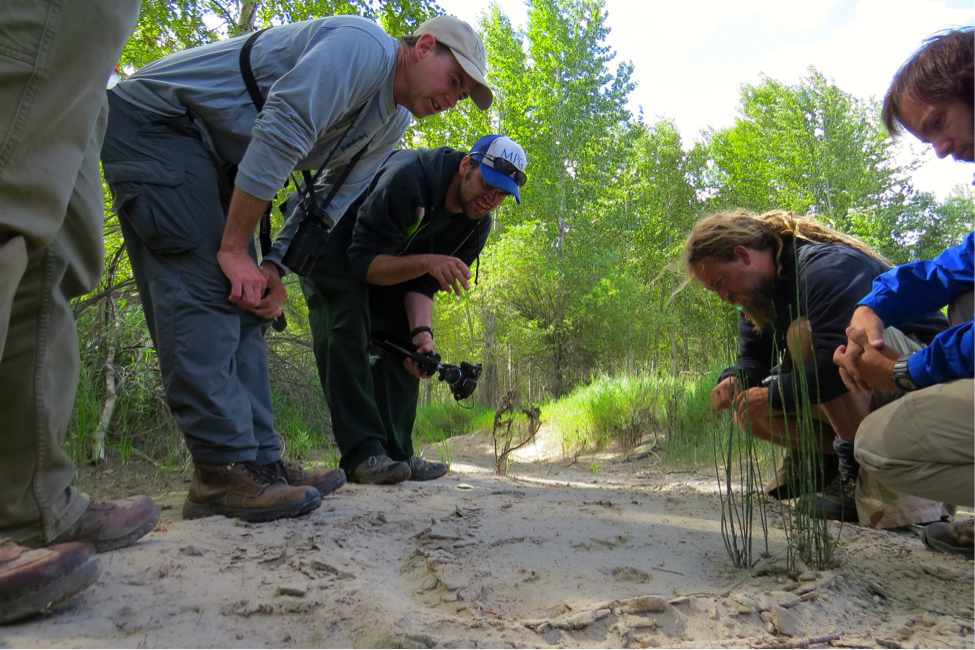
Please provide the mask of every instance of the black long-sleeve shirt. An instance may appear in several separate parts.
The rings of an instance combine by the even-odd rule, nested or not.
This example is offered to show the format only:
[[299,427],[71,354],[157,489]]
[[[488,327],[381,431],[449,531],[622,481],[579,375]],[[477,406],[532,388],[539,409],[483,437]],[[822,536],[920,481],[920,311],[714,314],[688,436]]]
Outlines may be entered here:
[[[350,276],[365,282],[369,266],[378,255],[400,256],[422,254],[438,254],[456,257],[470,266],[481,252],[490,233],[492,220],[490,213],[475,221],[462,214],[448,214],[444,207],[449,186],[466,154],[447,147],[434,149],[400,150],[392,152],[383,164],[367,190],[350,207],[345,216],[331,232],[324,251],[327,257],[347,258]],[[419,293],[432,298],[440,288],[439,282],[428,274],[405,282],[408,291]]]
[[[735,365],[723,371],[718,382],[733,374],[748,387],[760,385],[786,347],[786,334],[791,323],[803,315],[810,325],[816,361],[809,366],[779,375],[769,386],[769,398],[773,409],[793,413],[804,392],[812,404],[825,403],[848,392],[832,359],[837,346],[847,343],[846,330],[858,302],[871,291],[873,279],[891,267],[849,246],[800,240],[786,243],[782,253],[783,277],[777,278],[774,302],[777,313],[775,320],[757,333],[741,314],[739,322],[739,353]],[[906,334],[914,334],[922,342],[929,343],[935,335],[947,328],[947,319],[938,311],[920,314],[898,328]]]

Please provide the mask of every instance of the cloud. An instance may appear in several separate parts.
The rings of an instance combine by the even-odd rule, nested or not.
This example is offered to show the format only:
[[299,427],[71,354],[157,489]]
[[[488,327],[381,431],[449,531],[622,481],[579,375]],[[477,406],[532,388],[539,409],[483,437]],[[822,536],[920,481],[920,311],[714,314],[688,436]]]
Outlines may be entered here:
[[[631,111],[641,106],[649,120],[658,115],[674,119],[687,146],[696,138],[704,127],[724,128],[735,120],[740,84],[757,82],[761,72],[787,83],[796,83],[812,64],[844,90],[859,97],[882,96],[894,72],[928,35],[949,26],[973,23],[975,7],[951,8],[943,0],[734,0],[697,0],[669,3],[640,0],[605,0],[611,32],[607,44],[617,52],[618,61],[633,61],[636,88],[630,99]],[[925,167],[917,177],[919,186],[945,196],[956,182],[971,183],[971,166],[943,163]],[[488,0],[440,0],[439,4],[448,12],[471,22],[490,5]],[[498,0],[499,5],[517,27],[525,25],[527,13],[523,0]]]
[[791,82],[803,75],[810,64],[834,79],[841,88],[857,96],[882,96],[893,74],[926,37],[937,31],[954,26],[971,23],[975,13],[972,9],[950,9],[943,2],[930,0],[863,0],[855,5],[856,19],[850,24],[840,27],[825,39],[812,43],[786,44],[768,53],[761,62],[761,69],[770,76]]

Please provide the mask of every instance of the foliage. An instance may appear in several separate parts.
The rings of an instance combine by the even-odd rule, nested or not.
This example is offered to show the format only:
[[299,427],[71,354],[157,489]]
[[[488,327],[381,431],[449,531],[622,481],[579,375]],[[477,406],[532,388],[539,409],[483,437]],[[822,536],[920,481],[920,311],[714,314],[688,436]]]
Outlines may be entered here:
[[[695,462],[721,428],[708,399],[714,370],[724,366],[734,339],[735,312],[696,286],[683,290],[685,279],[676,266],[685,232],[704,213],[731,206],[762,210],[780,207],[818,215],[839,229],[862,238],[898,262],[932,257],[972,229],[973,194],[963,187],[942,203],[909,183],[917,158],[900,165],[895,144],[883,133],[875,101],[851,96],[814,69],[793,86],[770,78],[741,88],[739,119],[729,129],[708,129],[696,143],[685,139],[671,120],[629,115],[625,107],[633,84],[630,63],[614,64],[604,5],[600,0],[530,0],[525,28],[517,30],[496,4],[480,20],[496,100],[490,111],[482,112],[465,100],[457,109],[414,123],[402,145],[466,149],[484,133],[506,133],[525,147],[530,164],[520,206],[509,200],[494,213],[494,231],[475,269],[476,291],[459,298],[440,295],[434,319],[438,349],[452,364],[465,360],[484,364],[474,412],[458,409],[442,384],[427,381],[417,430],[448,438],[459,430],[484,427],[483,412],[493,413],[502,395],[514,389],[530,403],[550,402],[546,415],[566,436],[566,449],[633,444],[634,436],[652,426],[665,434],[665,449],[671,458]],[[104,233],[106,269],[97,291],[74,302],[82,346],[82,379],[68,443],[75,458],[87,458],[105,394],[105,360],[114,345],[118,396],[108,443],[179,467],[186,461],[186,449],[164,402],[155,353],[147,332],[116,219],[107,212]],[[440,9],[430,0],[145,0],[138,27],[121,55],[123,76],[170,52],[293,20],[336,13],[354,13],[377,19],[394,37],[406,34]],[[288,277],[287,333],[267,333],[277,424],[290,451],[306,458],[328,442],[328,416],[310,349],[307,310],[294,277]],[[275,210],[273,227],[281,227],[281,215]]]

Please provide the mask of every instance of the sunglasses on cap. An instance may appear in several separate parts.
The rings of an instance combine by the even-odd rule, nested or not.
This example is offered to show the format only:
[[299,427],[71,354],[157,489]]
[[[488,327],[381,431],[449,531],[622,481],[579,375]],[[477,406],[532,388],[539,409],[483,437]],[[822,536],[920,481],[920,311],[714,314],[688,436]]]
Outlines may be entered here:
[[471,152],[470,156],[478,155],[485,159],[490,160],[493,168],[500,173],[510,177],[518,187],[522,187],[527,182],[527,178],[526,174],[505,158],[494,156],[480,152]]

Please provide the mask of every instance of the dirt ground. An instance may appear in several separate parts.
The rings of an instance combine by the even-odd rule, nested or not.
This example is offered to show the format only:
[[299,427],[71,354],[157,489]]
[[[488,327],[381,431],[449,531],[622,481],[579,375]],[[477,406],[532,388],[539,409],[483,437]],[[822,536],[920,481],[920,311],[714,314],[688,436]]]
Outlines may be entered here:
[[[347,485],[304,518],[254,525],[224,518],[182,521],[179,510],[189,480],[187,476],[156,474],[151,466],[126,465],[93,473],[82,482],[96,498],[147,490],[163,507],[162,525],[135,546],[102,556],[103,575],[95,586],[46,614],[0,630],[0,647],[593,647],[777,647],[916,648],[973,647],[973,562],[928,552],[913,533],[833,526],[840,539],[834,569],[788,576],[777,564],[758,577],[732,567],[720,533],[720,507],[711,471],[669,469],[651,457],[630,463],[619,453],[567,461],[542,444],[521,451],[507,478],[494,476],[492,443],[485,435],[454,438],[451,473],[439,481],[382,487]],[[771,553],[780,551],[785,543],[781,530],[773,525]]]

